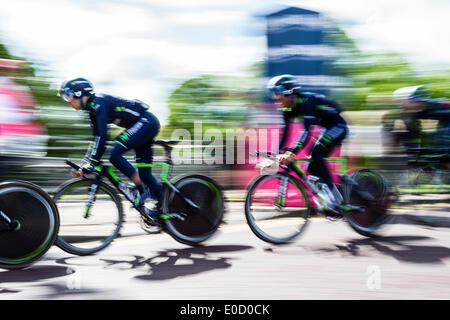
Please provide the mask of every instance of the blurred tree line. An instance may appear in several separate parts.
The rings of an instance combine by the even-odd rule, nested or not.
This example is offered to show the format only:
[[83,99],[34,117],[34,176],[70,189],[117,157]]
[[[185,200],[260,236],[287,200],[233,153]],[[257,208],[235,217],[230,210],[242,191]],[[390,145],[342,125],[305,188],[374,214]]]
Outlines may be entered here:
[[[427,85],[434,97],[450,97],[450,70],[433,70],[429,72],[417,72],[401,54],[390,52],[367,53],[358,49],[357,44],[335,22],[331,21],[325,41],[336,50],[337,56],[327,64],[328,73],[344,80],[330,91],[330,97],[342,102],[346,111],[385,110],[392,109],[392,93],[399,87],[422,84]],[[202,121],[202,131],[212,128],[223,130],[240,127],[247,117],[247,105],[265,100],[265,62],[261,61],[253,64],[239,75],[201,75],[184,81],[172,91],[167,102],[170,113],[167,126],[163,127],[160,137],[169,139],[174,129],[183,128],[193,132],[195,121]],[[11,55],[4,45],[0,43],[0,58],[23,60],[25,68],[11,71],[5,74],[18,84],[28,87],[37,103],[35,107],[39,114],[39,119],[45,126],[49,136],[47,157],[82,157],[89,143],[92,139],[89,123],[86,117],[68,107],[57,95],[57,89],[45,75],[45,67]]]
[[204,75],[184,81],[181,85],[174,90],[168,99],[168,105],[170,112],[169,119],[169,124],[164,130],[163,135],[169,136],[174,129],[181,128],[186,129],[193,134],[195,121],[201,121],[202,125],[202,132],[212,128],[223,131],[240,127],[245,119],[248,105],[254,101],[262,99],[261,94],[261,79],[262,63],[254,63],[244,74],[239,76],[219,75]]
[[47,76],[45,66],[31,62],[24,58],[12,55],[8,50],[4,44],[0,43],[0,58],[21,61],[22,68],[16,69],[4,69],[0,68],[0,75],[8,78],[16,84],[26,87],[32,95],[35,102],[35,106],[30,106],[37,114],[37,120],[46,128],[48,137],[47,148],[47,156],[52,157],[79,157],[85,151],[91,132],[87,119],[68,106],[57,95],[57,88],[53,85]]
[[438,69],[419,72],[399,53],[391,52],[364,52],[359,49],[356,42],[352,39],[339,27],[337,22],[329,20],[327,31],[325,35],[325,42],[337,51],[337,56],[326,65],[329,74],[343,78],[341,85],[331,89],[331,96],[342,102],[346,110],[352,111],[373,110],[388,110],[393,108],[392,94],[396,89],[407,86],[426,85],[429,89],[433,97],[439,98],[444,97],[450,97],[450,69]]

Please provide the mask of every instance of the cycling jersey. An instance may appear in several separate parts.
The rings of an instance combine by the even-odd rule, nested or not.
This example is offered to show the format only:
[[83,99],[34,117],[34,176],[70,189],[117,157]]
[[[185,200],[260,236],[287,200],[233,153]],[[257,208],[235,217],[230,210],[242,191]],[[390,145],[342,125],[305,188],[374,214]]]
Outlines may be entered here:
[[412,118],[416,120],[423,119],[427,119],[438,120],[438,124],[436,134],[435,142],[437,145],[437,147],[443,149],[448,155],[450,152],[450,102],[439,99],[431,99],[426,101],[425,108],[421,111],[417,112],[412,115]]
[[413,117],[417,119],[430,119],[439,120],[439,124],[446,124],[450,123],[450,102],[438,99],[431,99],[426,101],[426,107],[421,111],[414,113]]
[[[296,101],[292,108],[283,108],[283,115],[285,126],[280,143],[280,149],[291,151],[295,153],[300,149],[309,137],[312,125],[317,125],[326,128],[328,132],[336,132],[339,130],[329,130],[338,125],[346,128],[346,123],[340,114],[341,110],[340,106],[336,103],[327,99],[322,95],[311,93],[297,93]],[[303,120],[304,131],[294,147],[289,149],[284,147],[285,141],[289,134],[289,122],[295,119]],[[341,135],[340,131],[336,137],[330,136],[334,139]]]
[[94,165],[99,162],[106,148],[108,123],[113,123],[120,127],[129,128],[135,124],[148,110],[148,106],[139,100],[129,100],[105,94],[92,94],[86,102],[86,108],[89,112],[94,138],[94,142],[89,159]]
[[[281,149],[295,153],[302,147],[309,138],[312,126],[317,125],[325,128],[320,138],[318,139],[311,152],[311,161],[308,166],[307,170],[311,174],[321,178],[328,186],[331,190],[335,189],[331,175],[326,165],[324,158],[328,156],[334,147],[342,143],[348,133],[347,124],[340,114],[341,110],[340,106],[336,103],[327,99],[322,95],[311,93],[297,93],[295,102],[293,108],[283,108],[283,115],[285,122],[285,128],[280,143]],[[294,119],[299,119],[303,120],[304,131],[293,148],[284,148],[284,144],[286,139],[289,134],[289,123]]]
[[[121,172],[129,178],[136,172],[135,168],[131,165],[123,155],[130,150],[134,150],[136,155],[135,162],[152,163],[153,157],[152,146],[154,137],[158,134],[160,128],[160,124],[158,120],[153,114],[148,111],[148,106],[139,100],[129,100],[105,94],[93,94],[86,102],[86,109],[89,113],[94,136],[94,143],[87,157],[92,165],[96,166],[99,162],[106,148],[106,141],[108,137],[107,131],[109,123],[113,123],[121,127],[126,128],[116,139],[109,158],[110,162]],[[155,199],[159,199],[162,192],[162,186],[153,176],[150,167],[138,168],[139,175],[142,180],[150,190],[151,197]]]

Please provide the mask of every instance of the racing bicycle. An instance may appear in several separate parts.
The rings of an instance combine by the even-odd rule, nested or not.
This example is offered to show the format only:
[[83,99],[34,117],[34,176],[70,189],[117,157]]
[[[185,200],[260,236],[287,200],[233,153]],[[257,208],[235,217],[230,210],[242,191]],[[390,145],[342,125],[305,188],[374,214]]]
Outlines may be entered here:
[[[346,173],[347,158],[336,157],[338,158],[326,158],[327,161],[337,161],[342,163],[341,169],[342,173],[338,187],[343,199],[342,203],[337,210],[329,211],[319,190],[321,186],[315,178],[307,174],[298,163],[312,161],[308,159],[298,159],[289,165],[280,165],[276,172],[268,174],[262,174],[249,183],[245,202],[245,214],[248,225],[254,234],[260,239],[273,244],[283,244],[291,242],[305,230],[313,213],[318,213],[334,220],[338,217],[345,219],[354,230],[362,235],[370,237],[377,236],[384,225],[392,221],[393,216],[387,211],[392,201],[387,180],[379,173],[370,169],[361,169]],[[257,151],[251,155],[276,161],[277,155],[270,152]]]
[[38,186],[29,182],[21,181],[7,181],[0,184],[0,268],[11,269],[18,269],[27,267],[41,258],[53,244],[58,233],[59,223],[59,216],[57,208],[48,194]]
[[406,184],[399,187],[403,192],[410,193],[448,193],[450,190],[450,174],[447,168],[450,162],[450,158],[442,149],[434,148],[411,148],[407,156],[408,163],[406,180]]
[[[124,218],[121,195],[133,204],[135,192],[135,186],[123,182],[115,173],[113,165],[103,165],[100,170],[96,171],[93,177],[84,177],[71,179],[61,185],[55,193],[53,198],[59,209],[61,220],[60,230],[55,244],[64,251],[77,255],[87,255],[95,253],[107,247],[119,234]],[[161,225],[158,231],[165,231],[179,242],[193,246],[199,245],[214,235],[222,221],[224,213],[224,196],[221,187],[212,179],[206,176],[198,174],[189,174],[177,176],[171,179],[170,174],[173,164],[171,154],[173,147],[178,141],[171,141],[157,140],[152,144],[160,146],[164,149],[166,160],[162,163],[137,163],[133,165],[137,168],[147,168],[160,167],[163,187]],[[149,224],[144,217],[140,215],[141,226],[150,233],[155,233],[155,227]],[[66,159],[66,163],[77,171],[80,167],[76,164]],[[109,180],[109,184],[105,182],[105,178]]]

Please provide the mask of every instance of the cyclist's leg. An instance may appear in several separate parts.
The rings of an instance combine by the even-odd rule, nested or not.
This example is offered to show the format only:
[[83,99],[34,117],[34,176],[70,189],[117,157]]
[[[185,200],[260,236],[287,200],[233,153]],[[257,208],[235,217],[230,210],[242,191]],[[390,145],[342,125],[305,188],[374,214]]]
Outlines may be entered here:
[[[162,184],[152,175],[152,171],[150,167],[148,168],[138,168],[138,172],[140,177],[142,181],[148,188],[151,197],[159,202],[162,194]],[[153,158],[152,143],[150,142],[139,146],[134,149],[136,154],[135,159],[137,163],[153,163]]]
[[112,164],[121,172],[130,179],[133,180],[132,178],[136,173],[136,169],[125,159],[123,155],[131,149],[129,146],[122,141],[117,141],[111,151],[109,159]]
[[331,191],[335,187],[330,173],[324,159],[330,154],[337,145],[340,145],[346,136],[348,131],[346,124],[339,124],[330,128],[326,129],[316,143],[311,153],[311,162],[308,167],[308,172],[313,175],[320,177],[328,186]]
[[[148,121],[148,125],[149,129],[145,136],[147,140],[142,139],[143,143],[135,147],[135,159],[137,163],[153,163],[153,153],[152,146],[154,139],[159,132],[160,126],[158,119],[151,113],[147,113],[146,118]],[[151,197],[159,202],[162,194],[162,186],[160,182],[152,175],[152,171],[150,167],[145,168],[138,168],[139,176],[143,182],[147,187],[151,194]]]
[[141,194],[143,190],[140,181],[139,176],[135,168],[124,158],[123,154],[132,149],[135,149],[144,144],[149,144],[157,134],[159,131],[159,122],[154,116],[147,112],[135,125],[124,131],[128,134],[122,134],[116,139],[116,143],[111,152],[109,160],[115,167],[135,183]]

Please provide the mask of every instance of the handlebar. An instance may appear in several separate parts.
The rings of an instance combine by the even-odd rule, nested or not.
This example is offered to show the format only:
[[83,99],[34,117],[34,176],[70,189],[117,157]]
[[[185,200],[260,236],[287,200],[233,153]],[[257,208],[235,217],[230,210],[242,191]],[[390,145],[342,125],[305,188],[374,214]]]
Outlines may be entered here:
[[250,156],[257,157],[265,157],[271,159],[276,157],[276,154],[269,151],[257,151],[253,153],[250,153]]
[[65,163],[72,167],[73,169],[78,170],[82,167],[79,166],[75,163],[69,160],[65,160]]
[[[250,153],[249,155],[255,157],[264,157],[271,160],[277,161],[277,159],[276,159],[278,154],[268,151],[255,151],[254,153]],[[288,165],[286,165],[278,164],[280,168],[287,169],[293,168],[293,163],[292,163]]]

